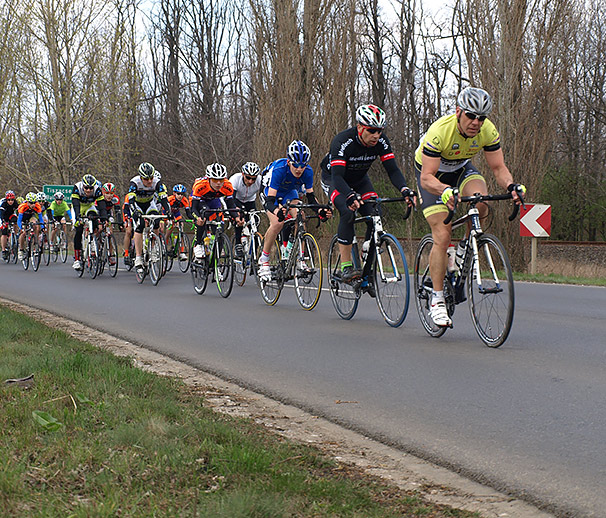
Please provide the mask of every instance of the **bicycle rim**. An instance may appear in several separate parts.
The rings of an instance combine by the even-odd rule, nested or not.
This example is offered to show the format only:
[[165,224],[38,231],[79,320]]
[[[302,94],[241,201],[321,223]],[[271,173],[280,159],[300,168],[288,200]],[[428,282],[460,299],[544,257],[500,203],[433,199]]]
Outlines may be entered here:
[[87,263],[87,267],[89,274],[92,279],[96,278],[99,272],[99,245],[96,236],[91,237],[89,243]]
[[21,260],[24,270],[28,271],[30,261],[31,253],[31,241],[32,240],[28,241],[27,246],[24,252],[24,257],[22,261]]
[[[178,247],[177,253],[178,257],[179,268],[182,273],[186,273],[190,266],[190,244],[188,236],[183,232],[179,232],[179,236],[177,244],[174,246]],[[184,259],[181,258],[181,254],[186,254]]]
[[[358,306],[360,295],[360,291],[356,289],[353,285],[340,281],[341,271],[341,258],[339,246],[336,234],[331,241],[327,261],[328,261],[327,268],[329,285],[332,302],[336,312],[342,319],[349,320],[354,316]],[[357,247],[352,247],[352,255]]]
[[40,248],[38,239],[34,237],[31,243],[31,259],[32,267],[34,271],[38,271],[40,265],[42,252]]
[[68,245],[66,233],[62,230],[59,233],[59,254],[62,262],[65,263],[67,259],[68,253]]
[[57,262],[57,260],[59,256],[59,240],[60,236],[58,231],[57,233],[53,242],[52,241],[53,248],[51,252],[53,262]]
[[297,241],[296,249],[292,251],[296,253],[294,282],[298,301],[302,308],[309,311],[313,309],[318,303],[321,292],[323,278],[322,261],[319,247],[313,235],[306,233]]
[[271,305],[269,306],[275,305],[279,298],[284,284],[284,276],[280,258],[280,248],[277,240],[273,245],[269,260],[271,273],[271,277],[270,280],[263,280],[259,279],[258,282],[262,297],[266,304]]
[[231,293],[233,287],[234,273],[234,269],[232,253],[232,246],[231,242],[227,236],[222,234],[216,239],[215,250],[215,270],[214,275],[218,290],[220,294],[223,298],[227,298]]
[[149,263],[148,261],[150,280],[154,286],[158,284],[163,274],[164,262],[162,244],[161,239],[154,233],[150,234],[149,247]]
[[[469,275],[467,286],[470,312],[475,329],[480,338],[487,346],[496,348],[503,344],[507,338],[512,326],[514,311],[514,288],[513,277],[508,256],[502,244],[494,235],[485,234],[477,240],[478,252],[478,265],[474,264]],[[479,264],[480,279],[477,274]]]
[[238,258],[235,253],[235,247],[238,241],[234,235],[233,239],[234,259],[233,258],[234,268],[234,279],[235,283],[239,286],[243,286],[245,282],[247,273],[247,257],[249,257],[249,251],[247,250],[244,251],[245,255],[241,258]]
[[380,239],[378,255],[375,257],[374,272],[377,305],[387,324],[393,327],[399,327],[404,321],[408,313],[410,294],[410,280],[407,262],[401,245],[392,234],[383,234]]
[[192,262],[190,266],[191,273],[194,289],[197,294],[202,295],[206,288],[208,281],[208,269],[207,258],[204,258],[202,263]]
[[12,232],[11,235],[10,257],[10,262],[14,263],[15,265],[18,259],[18,239],[14,232]]
[[108,242],[106,246],[106,253],[108,268],[111,277],[116,277],[118,269],[118,252],[117,243],[114,235],[110,234],[108,237]]
[[44,232],[41,240],[40,249],[41,247],[42,258],[46,266],[50,265],[51,255],[50,247],[50,243],[48,240],[48,238]]
[[423,237],[418,246],[415,259],[413,276],[414,280],[415,303],[422,326],[429,335],[436,338],[441,336],[446,332],[447,327],[436,326],[430,316],[430,308],[432,293],[432,282],[429,271],[429,258],[433,243],[432,236],[428,234]]
[[168,269],[168,256],[166,242],[163,236],[156,238],[159,244],[161,249],[161,272],[160,279],[167,273]]

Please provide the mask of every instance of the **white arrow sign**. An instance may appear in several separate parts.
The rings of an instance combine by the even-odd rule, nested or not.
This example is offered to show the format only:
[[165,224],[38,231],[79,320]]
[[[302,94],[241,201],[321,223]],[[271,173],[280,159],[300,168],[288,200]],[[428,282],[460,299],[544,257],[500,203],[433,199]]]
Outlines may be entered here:
[[529,230],[534,237],[549,237],[549,234],[544,227],[539,224],[537,220],[548,210],[550,209],[550,205],[535,204],[521,217],[520,222],[522,224]]

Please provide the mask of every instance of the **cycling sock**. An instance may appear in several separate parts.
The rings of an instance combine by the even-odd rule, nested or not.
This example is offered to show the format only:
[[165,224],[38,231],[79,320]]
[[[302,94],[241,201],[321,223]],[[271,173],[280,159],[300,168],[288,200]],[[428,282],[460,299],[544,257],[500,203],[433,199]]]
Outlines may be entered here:
[[341,262],[341,267],[342,269],[348,266],[353,266],[353,265],[352,261],[347,261],[349,262]]
[[432,303],[440,300],[444,301],[444,292],[442,291],[438,291],[432,290]]
[[264,251],[263,251],[260,258],[259,262],[264,263],[269,262],[270,256]]

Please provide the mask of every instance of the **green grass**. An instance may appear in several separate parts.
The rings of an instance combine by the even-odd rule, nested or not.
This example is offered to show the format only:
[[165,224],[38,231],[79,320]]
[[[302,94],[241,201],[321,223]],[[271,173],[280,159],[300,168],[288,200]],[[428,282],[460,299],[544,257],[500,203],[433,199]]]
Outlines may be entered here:
[[566,284],[598,286],[606,286],[606,278],[602,277],[573,277],[554,274],[533,274],[518,273],[514,272],[514,280],[519,281],[523,281],[545,283]]
[[[31,388],[2,384],[0,388],[0,504],[3,516],[24,517],[180,516],[187,517],[329,517],[476,516],[472,514],[427,503],[417,495],[389,487],[351,467],[338,465],[311,447],[292,443],[269,433],[252,421],[217,414],[206,408],[200,392],[178,381],[135,369],[129,359],[118,358],[0,306],[0,380],[36,374]],[[55,431],[33,416],[34,411],[55,421]]]

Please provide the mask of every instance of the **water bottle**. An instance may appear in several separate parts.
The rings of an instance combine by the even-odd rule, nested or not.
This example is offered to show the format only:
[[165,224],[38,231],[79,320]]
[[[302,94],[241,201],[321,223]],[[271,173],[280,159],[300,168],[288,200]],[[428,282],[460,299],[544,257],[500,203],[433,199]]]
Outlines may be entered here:
[[205,250],[207,254],[211,252],[210,251],[212,244],[211,236],[210,235],[206,235],[208,236],[205,236],[203,241],[204,243]]
[[365,264],[367,258],[370,245],[370,240],[367,240],[363,242],[362,249],[362,260]]
[[448,261],[447,269],[448,273],[452,273],[457,271],[458,270],[458,266],[457,266],[455,257],[456,255],[456,249],[455,245],[451,243],[447,249]]
[[467,240],[464,238],[458,243],[456,251],[455,263],[458,270],[462,269],[463,261],[465,256],[467,243]]
[[294,235],[291,234],[287,243],[286,246],[282,246],[282,257],[284,260],[288,260],[291,251],[294,245]]

